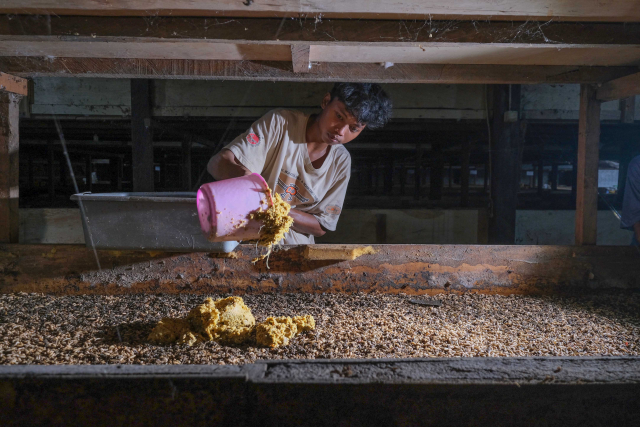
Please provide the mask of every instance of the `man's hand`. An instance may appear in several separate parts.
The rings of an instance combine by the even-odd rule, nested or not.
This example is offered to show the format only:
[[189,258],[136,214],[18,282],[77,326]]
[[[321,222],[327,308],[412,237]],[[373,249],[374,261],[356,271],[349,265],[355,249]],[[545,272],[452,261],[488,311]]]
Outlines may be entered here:
[[289,214],[294,220],[294,222],[291,228],[295,231],[300,233],[314,235],[312,236],[318,237],[323,236],[326,232],[322,227],[315,216],[292,208]]
[[211,158],[207,166],[208,171],[217,181],[244,176],[251,174],[251,171],[244,166],[238,161],[233,152],[227,149],[224,149]]

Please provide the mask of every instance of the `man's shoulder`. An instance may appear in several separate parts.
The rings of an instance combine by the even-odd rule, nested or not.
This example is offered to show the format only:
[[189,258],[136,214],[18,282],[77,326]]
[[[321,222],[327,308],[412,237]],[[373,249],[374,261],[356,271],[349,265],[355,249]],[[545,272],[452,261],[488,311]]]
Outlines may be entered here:
[[350,173],[351,165],[351,158],[350,154],[346,148],[342,145],[337,145],[332,147],[336,148],[335,149],[334,158],[334,164],[338,165],[338,170],[342,170],[347,173]]
[[276,120],[284,124],[291,124],[299,122],[306,117],[304,113],[296,110],[282,109],[274,109],[265,114],[265,117],[268,116],[272,118],[272,120]]

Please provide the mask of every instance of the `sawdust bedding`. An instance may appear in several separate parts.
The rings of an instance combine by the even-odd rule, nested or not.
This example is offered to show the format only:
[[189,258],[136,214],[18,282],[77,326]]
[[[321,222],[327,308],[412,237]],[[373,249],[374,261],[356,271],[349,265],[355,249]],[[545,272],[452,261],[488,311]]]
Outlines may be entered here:
[[[438,307],[422,306],[408,302],[414,297],[377,294],[271,294],[242,296],[258,324],[270,317],[313,315],[317,328],[294,337],[288,345],[271,348],[250,343],[226,344],[216,341],[203,341],[190,346],[184,344],[158,345],[148,342],[149,334],[162,318],[184,318],[206,298],[201,295],[56,296],[20,293],[0,295],[0,364],[242,364],[268,359],[333,358],[479,357],[516,356],[640,356],[640,294],[583,295],[578,297],[537,297],[466,294],[436,296],[443,304]],[[227,296],[218,294],[213,300]]]

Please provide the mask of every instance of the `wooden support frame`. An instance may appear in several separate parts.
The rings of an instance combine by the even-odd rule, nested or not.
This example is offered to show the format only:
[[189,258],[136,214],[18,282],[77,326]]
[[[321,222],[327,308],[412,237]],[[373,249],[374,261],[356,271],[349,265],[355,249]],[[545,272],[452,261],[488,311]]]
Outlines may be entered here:
[[598,101],[603,102],[626,98],[640,94],[640,73],[636,73],[631,75],[625,76],[608,82],[602,85],[597,91],[595,97]]
[[291,63],[271,61],[161,60],[85,58],[0,57],[0,68],[23,77],[90,77],[113,78],[195,79],[277,81],[333,82],[342,81],[389,83],[493,84],[541,84],[601,83],[637,72],[637,67],[520,66],[476,65],[397,64],[386,69],[378,64],[328,63],[314,64],[309,73],[294,73]]
[[311,67],[310,60],[310,45],[292,45],[291,48],[292,62],[292,66],[294,73],[308,73]]
[[578,3],[559,0],[512,0],[508,4],[498,5],[492,0],[462,0],[453,3],[440,0],[400,0],[392,2],[372,2],[368,0],[332,0],[301,2],[297,0],[281,0],[269,2],[210,0],[162,0],[151,3],[140,0],[109,2],[89,0],[68,0],[62,3],[55,0],[4,0],[0,8],[0,13],[11,14],[89,15],[142,16],[172,15],[179,16],[240,17],[244,16],[267,17],[296,17],[304,16],[320,19],[324,17],[394,19],[404,18],[415,19],[433,18],[512,20],[556,20],[630,22],[640,21],[640,7],[636,2],[625,0],[612,0],[605,2],[597,0],[582,0]]
[[132,137],[133,191],[138,192],[154,192],[154,159],[153,155],[152,114],[151,88],[152,82],[145,79],[131,79],[131,106],[132,116],[131,120],[132,132]]
[[13,93],[0,92],[0,243],[18,243],[19,237],[19,213],[18,209],[19,203],[19,104],[20,96]]
[[13,93],[20,96],[28,96],[28,83],[27,79],[22,78],[1,72],[0,73],[0,92],[4,92]]
[[600,102],[596,96],[596,88],[591,85],[581,85],[580,94],[580,108],[579,131],[577,158],[576,216],[575,233],[575,245],[595,245],[597,240],[597,212],[598,190],[598,174],[600,131]]

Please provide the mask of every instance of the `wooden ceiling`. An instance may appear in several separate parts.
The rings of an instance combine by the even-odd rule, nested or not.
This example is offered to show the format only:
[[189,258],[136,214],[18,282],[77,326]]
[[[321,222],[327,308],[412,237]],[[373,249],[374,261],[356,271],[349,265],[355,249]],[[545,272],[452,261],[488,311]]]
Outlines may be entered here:
[[174,78],[220,78],[278,80],[344,80],[408,82],[471,83],[603,82],[637,72],[640,62],[640,1],[634,0],[526,0],[462,0],[455,2],[428,0],[401,0],[378,2],[366,0],[338,1],[306,1],[280,0],[267,3],[260,0],[230,1],[213,0],[131,1],[73,0],[4,0],[0,6],[0,70],[21,76],[47,75]]

